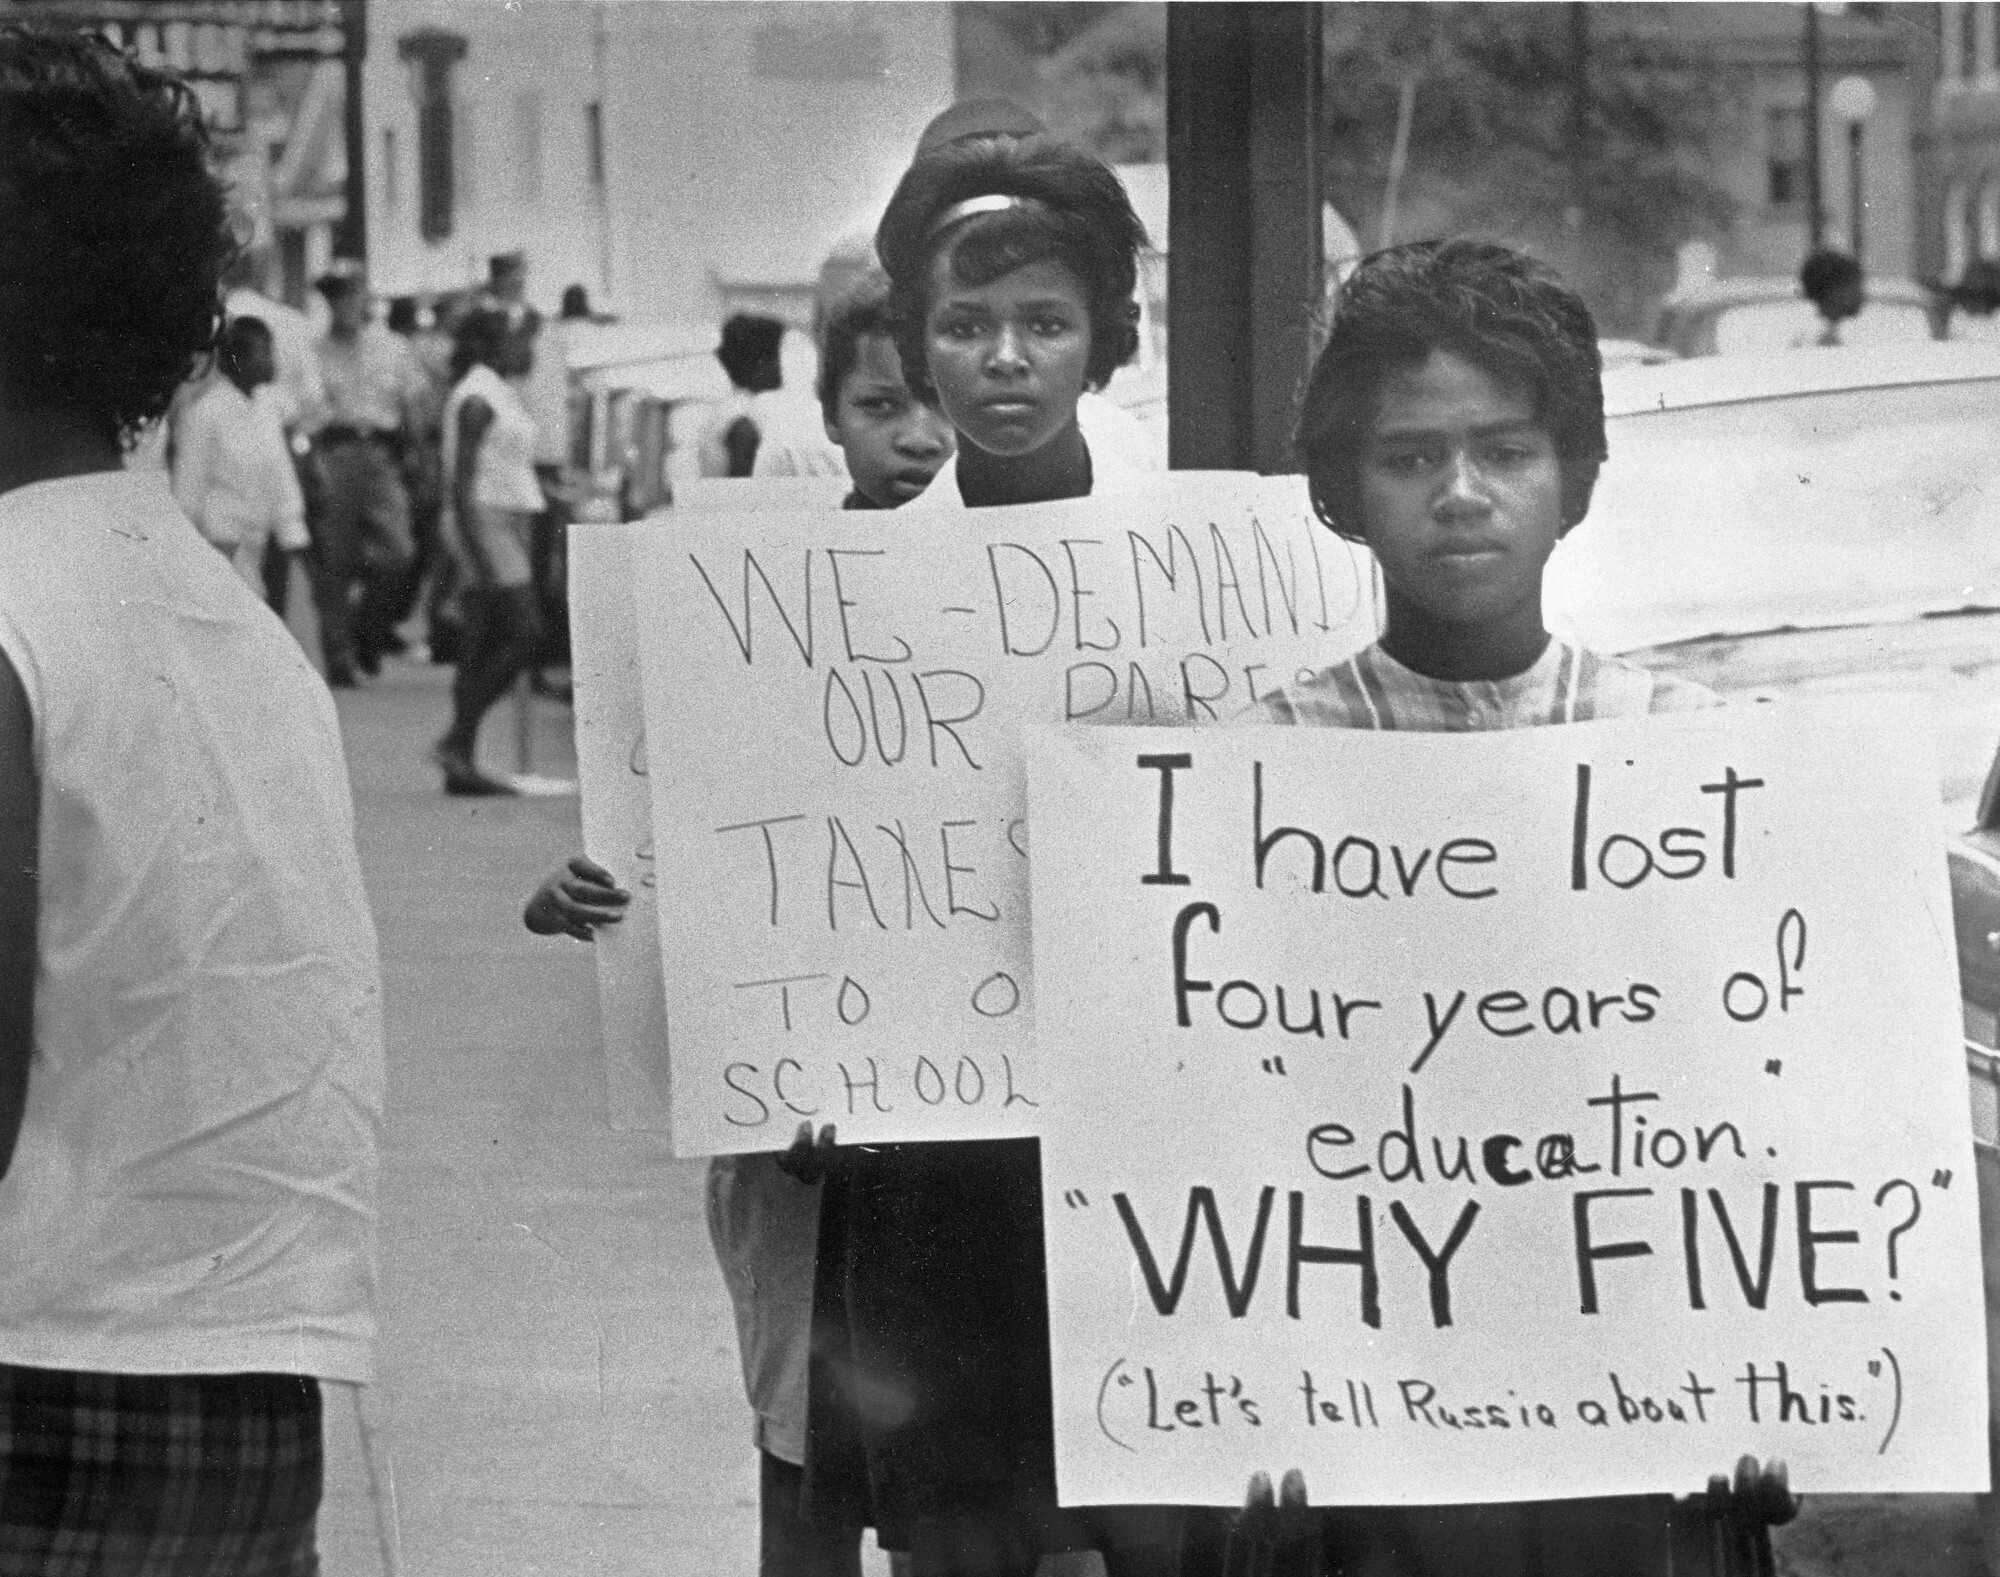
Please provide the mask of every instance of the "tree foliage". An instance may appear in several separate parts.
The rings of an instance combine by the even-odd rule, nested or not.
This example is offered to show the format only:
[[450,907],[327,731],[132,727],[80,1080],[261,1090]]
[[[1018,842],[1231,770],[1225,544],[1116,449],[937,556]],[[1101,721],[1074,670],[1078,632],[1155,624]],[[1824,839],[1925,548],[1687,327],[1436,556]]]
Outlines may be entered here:
[[[1325,6],[1326,52],[1320,135],[1325,194],[1369,246],[1381,237],[1401,100],[1408,91],[1412,111],[1407,164],[1398,183],[1394,235],[1480,234],[1505,239],[1547,256],[1579,281],[1612,331],[1631,332],[1670,279],[1677,244],[1727,227],[1733,201],[1711,175],[1710,129],[1728,123],[1711,59],[1677,7],[1648,5],[1369,3]],[[1033,66],[1031,105],[1055,129],[1118,163],[1165,158],[1165,7],[1158,4],[1020,4],[978,0],[964,9]],[[1577,75],[1579,19],[1585,28],[1583,77]]]
[[[1626,330],[1669,273],[1677,243],[1727,225],[1733,200],[1710,176],[1708,129],[1717,123],[1716,75],[1704,50],[1647,21],[1645,6],[1412,4],[1329,7],[1322,140],[1327,195],[1370,245],[1383,237],[1385,215],[1393,219],[1393,240],[1444,234],[1482,234],[1520,244],[1558,262],[1595,298],[1600,314]],[[1389,207],[1398,117],[1406,95],[1410,113],[1407,162]]]

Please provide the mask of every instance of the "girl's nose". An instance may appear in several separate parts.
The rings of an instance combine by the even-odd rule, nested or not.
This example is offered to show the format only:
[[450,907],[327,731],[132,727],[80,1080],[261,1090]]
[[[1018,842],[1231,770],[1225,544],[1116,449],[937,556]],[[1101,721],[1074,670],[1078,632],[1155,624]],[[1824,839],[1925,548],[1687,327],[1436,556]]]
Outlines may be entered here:
[[997,332],[989,358],[989,367],[997,371],[1013,372],[1025,367],[1023,340],[1017,327],[1011,324],[1003,324]]
[[949,453],[948,427],[937,417],[926,410],[914,414],[897,432],[895,446],[899,453],[909,457],[927,459]]
[[1488,505],[1483,476],[1471,455],[1459,450],[1451,455],[1441,475],[1434,505],[1440,512],[1453,513],[1483,509]]

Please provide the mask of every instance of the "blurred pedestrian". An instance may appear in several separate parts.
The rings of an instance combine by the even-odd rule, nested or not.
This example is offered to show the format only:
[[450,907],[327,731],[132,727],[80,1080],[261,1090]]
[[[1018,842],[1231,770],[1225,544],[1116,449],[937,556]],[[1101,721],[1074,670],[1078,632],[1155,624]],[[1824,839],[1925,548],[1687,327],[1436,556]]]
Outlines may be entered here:
[[[384,325],[409,348],[411,364],[416,373],[408,410],[402,472],[409,497],[413,555],[384,614],[391,630],[384,649],[395,653],[405,646],[396,630],[415,613],[422,600],[428,616],[436,601],[424,597],[425,589],[442,574],[448,556],[441,538],[443,491],[441,451],[442,406],[447,389],[445,369],[433,370],[417,300],[406,294],[390,301]],[[426,617],[426,643],[434,646],[437,633],[433,619]]]
[[588,316],[587,304],[572,303],[566,291],[564,312],[555,319],[541,319],[533,341],[533,365],[517,385],[537,429],[534,469],[544,497],[531,530],[531,574],[543,633],[530,669],[530,685],[537,693],[567,699],[567,685],[544,680],[543,666],[567,666],[571,658],[567,598],[567,529],[572,517],[570,471],[574,433],[572,415],[570,362],[573,327]]
[[781,320],[760,314],[735,313],[724,322],[716,355],[732,385],[732,393],[711,412],[697,444],[701,475],[709,477],[750,477],[762,438],[759,403],[782,386],[781,346],[786,330]]
[[219,322],[218,274],[232,247],[223,186],[212,171],[200,103],[182,83],[119,54],[101,36],[0,31],[0,570],[0,1569],[14,1577],[63,1573],[307,1577],[318,1571],[315,1523],[323,1489],[322,1381],[368,1382],[375,1329],[375,1189],[383,1078],[379,975],[334,704],[303,652],[176,508],[163,476],[121,470],[122,449],[209,353]]
[[[225,273],[224,313],[228,319],[249,316],[264,322],[272,334],[275,374],[252,398],[275,409],[292,452],[295,472],[303,493],[309,522],[318,512],[318,471],[311,458],[310,431],[323,420],[324,389],[319,370],[315,329],[305,313],[270,296],[259,286],[270,270],[269,248],[247,247],[233,258]],[[294,558],[272,539],[267,545],[262,571],[266,600],[282,619],[288,610]]]
[[443,468],[447,489],[447,531],[459,566],[462,643],[453,687],[451,724],[432,751],[449,795],[494,795],[514,792],[510,783],[479,771],[474,762],[478,728],[485,714],[532,661],[542,630],[530,565],[532,522],[543,501],[534,469],[536,426],[514,382],[531,370],[533,329],[511,325],[503,309],[476,305],[461,321],[457,329],[456,379],[443,413]]
[[397,608],[415,551],[404,466],[423,388],[421,371],[406,343],[370,318],[369,294],[359,268],[343,264],[316,281],[332,315],[329,330],[317,346],[324,391],[324,419],[313,438],[324,490],[321,509],[313,520],[315,594],[327,681],[336,688],[354,686],[357,672],[373,675],[394,643]]
[[261,593],[267,587],[263,568],[267,551],[277,551],[285,568],[308,547],[304,502],[295,471],[292,452],[276,406],[254,396],[273,379],[275,360],[272,334],[261,318],[245,316],[228,320],[217,354],[218,376],[211,378],[180,418],[173,469],[175,499],[207,540],[229,557],[246,582]]
[[1861,263],[1851,255],[1834,249],[1821,248],[1810,254],[1801,266],[1799,278],[1802,293],[1813,305],[1822,320],[1822,327],[1811,343],[1823,347],[1841,345],[1841,324],[1859,315],[1866,303],[1865,279]]

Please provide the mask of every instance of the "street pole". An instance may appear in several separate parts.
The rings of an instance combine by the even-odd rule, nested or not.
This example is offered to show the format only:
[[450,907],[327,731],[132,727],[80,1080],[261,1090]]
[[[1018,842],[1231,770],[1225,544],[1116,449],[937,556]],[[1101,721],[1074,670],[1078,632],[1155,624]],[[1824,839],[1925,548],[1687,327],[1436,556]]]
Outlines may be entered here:
[[1847,130],[1849,161],[1849,203],[1851,226],[1851,251],[1857,263],[1864,259],[1863,164],[1864,123],[1858,119],[1849,123]]
[[1807,184],[1807,252],[1816,251],[1822,244],[1825,223],[1820,122],[1821,81],[1819,15],[1816,0],[1807,0],[1804,7],[1805,149]]
[[1313,332],[1325,285],[1316,148],[1322,48],[1321,8],[1314,3],[1212,4],[1175,0],[1167,6],[1167,121],[1169,168],[1169,459],[1173,469],[1251,469],[1273,474],[1288,467],[1293,405],[1315,348]]
[[334,248],[335,256],[363,262],[367,254],[367,188],[365,175],[366,135],[363,96],[363,80],[368,38],[366,0],[341,0],[343,91],[343,137],[346,168],[344,184],[344,212]]

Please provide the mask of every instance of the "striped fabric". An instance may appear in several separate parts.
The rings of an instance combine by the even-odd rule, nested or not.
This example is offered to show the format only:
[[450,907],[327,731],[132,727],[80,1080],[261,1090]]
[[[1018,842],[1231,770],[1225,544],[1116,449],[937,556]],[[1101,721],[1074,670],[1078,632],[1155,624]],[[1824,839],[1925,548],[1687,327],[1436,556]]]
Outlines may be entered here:
[[276,1374],[141,1376],[0,1366],[0,1577],[317,1577],[315,1524],[323,1483],[321,1399],[316,1379]]
[[1491,731],[1690,710],[1718,704],[1713,692],[1688,681],[1660,675],[1552,639],[1536,663],[1523,673],[1502,680],[1452,681],[1435,679],[1409,669],[1376,644],[1297,683],[1266,695],[1253,715],[1277,724],[1432,732]]

